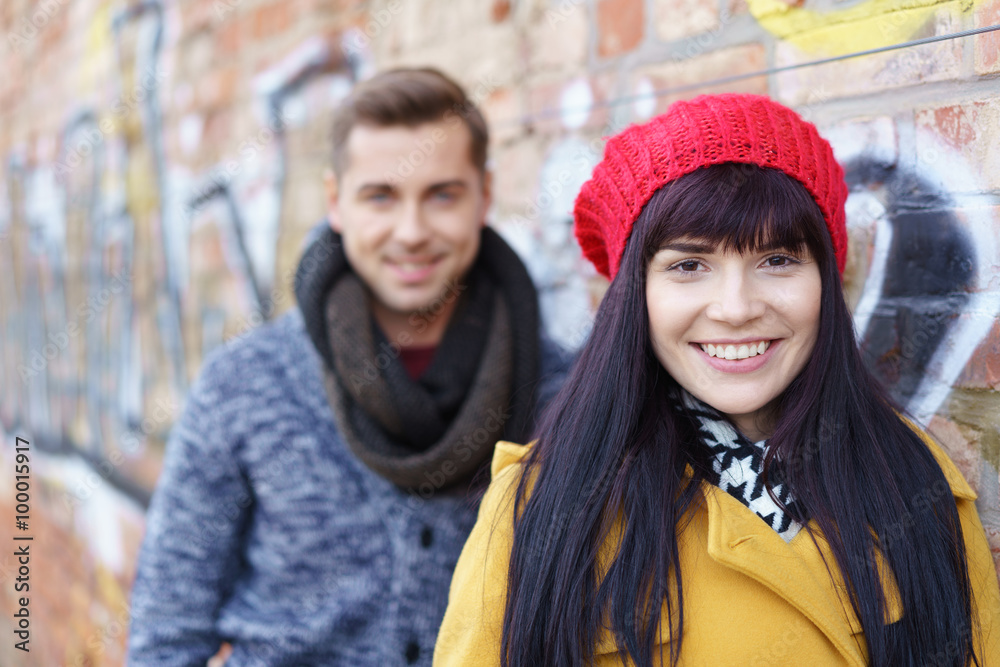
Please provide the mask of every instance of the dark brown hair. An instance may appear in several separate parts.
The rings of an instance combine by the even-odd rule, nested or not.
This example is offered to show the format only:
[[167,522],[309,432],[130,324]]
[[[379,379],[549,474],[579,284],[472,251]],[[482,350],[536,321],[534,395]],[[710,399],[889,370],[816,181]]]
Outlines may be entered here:
[[[676,406],[675,383],[654,354],[650,341],[645,288],[649,260],[666,240],[687,236],[740,252],[772,243],[791,248],[809,248],[822,277],[819,337],[807,365],[777,400],[780,414],[764,460],[763,481],[779,466],[799,508],[784,507],[809,532],[812,519],[827,542],[863,632],[868,666],[981,665],[983,654],[974,657],[972,595],[961,525],[953,494],[932,453],[899,417],[889,396],[868,371],[855,342],[853,324],[842,291],[835,255],[820,209],[802,184],[778,170],[727,163],[701,168],[657,190],[638,216],[619,270],[597,312],[592,331],[566,383],[544,413],[517,490],[500,659],[504,667],[591,665],[599,638],[610,633],[624,661],[640,666],[678,663],[687,622],[679,536],[700,500],[700,483],[711,469],[710,452],[699,444],[698,423]],[[602,573],[601,550],[619,516],[622,529],[615,557]],[[885,580],[896,581],[902,618],[889,625]],[[661,622],[672,640],[660,644]],[[882,570],[877,554],[883,554],[889,570]]]
[[426,123],[444,120],[451,122],[463,122],[470,132],[470,157],[474,166],[484,174],[488,141],[488,130],[482,114],[458,84],[438,70],[431,68],[398,68],[383,72],[358,84],[340,106],[334,119],[332,131],[332,162],[335,173],[341,175],[347,166],[346,145],[351,131],[357,125],[380,127],[403,125],[411,128]]

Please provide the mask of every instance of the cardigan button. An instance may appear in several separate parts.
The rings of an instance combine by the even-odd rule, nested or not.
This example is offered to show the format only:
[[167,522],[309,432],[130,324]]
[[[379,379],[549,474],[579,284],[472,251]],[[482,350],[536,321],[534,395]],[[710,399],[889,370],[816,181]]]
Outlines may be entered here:
[[420,651],[420,645],[415,641],[411,640],[407,646],[404,654],[407,664],[414,664],[419,659]]

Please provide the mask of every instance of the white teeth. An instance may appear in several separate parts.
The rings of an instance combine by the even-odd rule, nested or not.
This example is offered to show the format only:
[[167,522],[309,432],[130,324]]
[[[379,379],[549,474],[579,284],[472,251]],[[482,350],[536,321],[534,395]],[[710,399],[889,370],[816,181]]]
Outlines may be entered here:
[[730,345],[700,344],[701,349],[710,356],[722,359],[733,360],[740,360],[756,356],[765,352],[770,345],[770,341],[765,340],[757,343],[746,344],[742,344],[738,346]]

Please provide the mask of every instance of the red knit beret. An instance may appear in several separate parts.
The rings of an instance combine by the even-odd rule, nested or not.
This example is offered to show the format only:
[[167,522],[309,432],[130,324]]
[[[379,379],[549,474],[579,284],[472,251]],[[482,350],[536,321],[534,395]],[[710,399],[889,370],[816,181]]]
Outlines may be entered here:
[[841,166],[836,162],[830,144],[818,134],[816,128],[793,111],[763,96],[740,94],[705,95],[672,104],[665,113],[639,125],[634,125],[608,140],[602,160],[579,193],[574,206],[575,233],[584,253],[602,275],[614,279],[632,226],[644,205],[661,186],[701,167],[726,162],[748,163],[780,170],[802,183],[818,204],[830,233],[839,271],[843,274],[847,247],[845,205],[847,190]]

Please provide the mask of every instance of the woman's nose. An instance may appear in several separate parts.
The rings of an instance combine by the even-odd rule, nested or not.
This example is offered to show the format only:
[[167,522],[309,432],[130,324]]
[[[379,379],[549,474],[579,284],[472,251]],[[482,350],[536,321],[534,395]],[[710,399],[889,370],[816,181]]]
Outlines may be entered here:
[[718,282],[714,287],[710,302],[706,310],[706,315],[713,320],[726,323],[732,326],[740,326],[763,316],[766,311],[766,305],[764,301],[752,279],[739,272],[728,276]]

